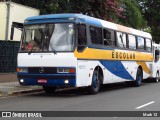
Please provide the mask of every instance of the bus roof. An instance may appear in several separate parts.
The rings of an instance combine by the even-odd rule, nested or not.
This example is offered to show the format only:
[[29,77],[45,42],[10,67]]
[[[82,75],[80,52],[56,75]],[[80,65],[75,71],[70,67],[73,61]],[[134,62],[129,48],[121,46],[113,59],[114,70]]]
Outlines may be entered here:
[[153,46],[158,47],[160,48],[160,44],[153,43]]
[[27,21],[29,25],[29,23],[35,21],[33,22],[37,21],[36,23],[38,23],[38,21],[41,21],[40,23],[42,23],[42,21],[43,21],[47,22],[48,21],[46,20],[51,21],[54,19],[67,19],[69,22],[69,18],[79,19],[79,20],[84,22],[88,24],[100,27],[102,27],[118,31],[121,31],[126,33],[133,34],[135,35],[144,37],[152,39],[150,38],[152,38],[150,34],[149,33],[138,30],[132,28],[117,24],[107,21],[99,19],[85,15],[81,14],[70,13],[66,14],[66,13],[64,14],[54,14],[44,15],[29,17],[24,21]]

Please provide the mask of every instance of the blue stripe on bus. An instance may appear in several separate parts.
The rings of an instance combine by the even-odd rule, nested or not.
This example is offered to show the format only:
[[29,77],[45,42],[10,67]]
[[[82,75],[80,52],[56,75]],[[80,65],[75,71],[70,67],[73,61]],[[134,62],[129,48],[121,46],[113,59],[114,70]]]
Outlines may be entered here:
[[[103,27],[102,23],[100,21],[92,19],[93,18],[86,18],[85,21],[85,23],[92,25],[94,25],[95,27],[95,25],[99,27]],[[85,18],[85,17],[84,16],[84,18]]]
[[[88,24],[96,26],[101,27],[103,26],[101,22],[97,19],[86,15],[78,14],[51,14],[49,15],[44,15],[29,17],[24,20],[27,21],[23,24],[32,24],[45,23],[49,23],[56,22],[54,23],[59,22],[72,22],[72,23],[77,21],[77,20],[85,23]],[[69,18],[74,18],[74,20],[70,20]]]
[[81,14],[70,13],[66,13],[64,14],[54,14],[42,15],[34,16],[26,18],[25,20],[30,21],[34,20],[38,20],[51,19],[57,19],[70,18],[74,18],[78,16],[84,16]]
[[100,63],[109,71],[114,75],[124,79],[130,80],[134,80],[134,79],[125,68],[121,61],[107,61],[101,60]]
[[[76,75],[74,74],[36,74],[22,73],[18,73],[17,76],[20,84],[23,85],[44,85],[59,86],[76,86]],[[47,83],[38,83],[38,80],[47,80]],[[66,83],[63,81],[68,80],[69,82],[68,84],[64,84]],[[22,78],[24,81],[22,84],[20,81]]]
[[45,20],[47,19],[43,20],[34,20],[36,21],[32,20],[34,21],[29,21],[23,24],[25,24],[25,25],[38,24],[52,23],[74,23],[74,21],[70,21],[66,19],[51,19]]
[[113,47],[106,47],[102,46],[104,47],[95,45],[89,45],[88,48],[100,49],[105,50],[115,50],[115,48]]

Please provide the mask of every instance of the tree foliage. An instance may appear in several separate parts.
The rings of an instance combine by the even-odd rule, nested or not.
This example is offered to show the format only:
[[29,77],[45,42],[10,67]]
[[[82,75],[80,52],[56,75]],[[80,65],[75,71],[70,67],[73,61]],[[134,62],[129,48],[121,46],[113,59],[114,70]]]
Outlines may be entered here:
[[75,0],[26,0],[12,0],[12,2],[14,2],[28,6],[33,7],[39,9],[41,14],[61,13],[80,13],[85,14],[96,17],[107,20],[110,19],[116,18],[117,19],[116,17],[119,17],[119,16],[117,16],[117,12],[120,16],[119,12],[119,5],[118,5],[121,0],[79,0],[81,1]]
[[[10,1],[14,2],[32,7],[39,9],[40,9],[40,14],[44,14],[65,13],[79,13],[89,15],[98,18],[110,21],[121,24],[138,29],[142,29],[146,27],[146,24],[151,27],[152,33],[155,33],[155,31],[159,31],[159,25],[160,17],[159,13],[160,5],[160,0],[12,0]],[[4,1],[5,0],[0,0],[0,1]]]
[[160,0],[138,0],[139,3],[144,16],[147,22],[147,25],[151,28],[151,32],[153,37],[153,40],[158,43],[160,42],[160,11],[159,13],[160,7]]
[[123,23],[124,19],[121,19],[121,20],[123,24],[124,25],[132,27],[132,28],[141,29],[145,27],[146,27],[146,22],[143,17],[142,14],[142,12],[138,3],[136,0],[123,0],[121,4],[122,9],[124,10],[123,12],[123,16],[125,16],[125,23],[124,21]]
[[118,23],[129,26],[135,28],[142,28],[145,26],[145,22],[141,14],[141,13],[138,2],[134,0],[26,0],[13,0],[11,1],[16,2],[25,5],[40,9],[40,13],[43,14],[62,13],[80,13],[85,14],[102,19]]

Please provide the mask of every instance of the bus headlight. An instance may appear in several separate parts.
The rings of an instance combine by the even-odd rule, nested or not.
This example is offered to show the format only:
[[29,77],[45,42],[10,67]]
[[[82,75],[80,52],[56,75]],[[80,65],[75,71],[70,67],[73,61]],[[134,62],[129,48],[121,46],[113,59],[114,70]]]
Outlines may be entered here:
[[57,68],[57,73],[75,73],[75,68]]
[[69,80],[65,80],[64,83],[67,84],[69,83]]
[[28,69],[26,68],[17,68],[17,72],[23,72],[24,73],[28,72]]
[[24,81],[24,79],[20,79],[20,82],[23,83]]

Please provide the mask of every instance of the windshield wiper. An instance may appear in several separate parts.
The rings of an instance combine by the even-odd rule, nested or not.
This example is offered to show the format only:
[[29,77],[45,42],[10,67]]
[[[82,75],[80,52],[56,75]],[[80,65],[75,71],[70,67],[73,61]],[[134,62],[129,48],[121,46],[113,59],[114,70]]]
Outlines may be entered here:
[[54,54],[57,54],[56,51],[53,46],[51,42],[50,41],[49,45],[51,49]]

